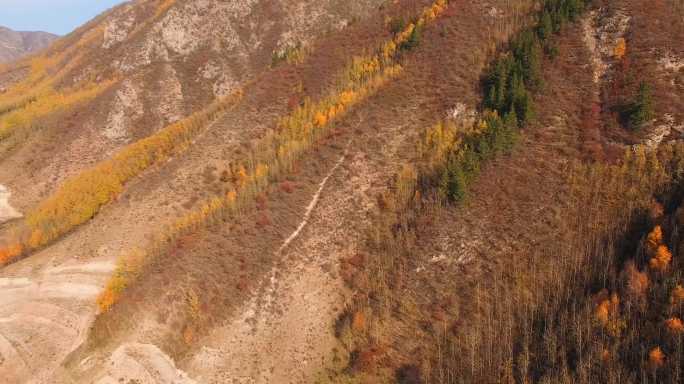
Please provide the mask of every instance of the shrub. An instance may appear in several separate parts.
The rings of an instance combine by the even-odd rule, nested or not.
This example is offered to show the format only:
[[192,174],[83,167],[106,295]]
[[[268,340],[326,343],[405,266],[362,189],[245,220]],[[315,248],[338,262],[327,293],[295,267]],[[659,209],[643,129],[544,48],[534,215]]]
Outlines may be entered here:
[[545,9],[543,12],[537,28],[537,34],[541,40],[546,40],[550,38],[554,31],[552,18],[550,13]]
[[301,42],[297,42],[297,43],[293,45],[289,45],[277,51],[273,52],[271,66],[274,67],[283,62],[290,64],[299,64],[303,62],[305,58],[306,54],[305,49]]
[[281,190],[286,193],[290,194],[293,193],[294,189],[294,185],[292,182],[285,180],[287,181],[283,181],[280,185]]
[[632,129],[637,130],[643,127],[647,123],[654,119],[655,115],[651,86],[645,82],[642,81],[639,86],[635,99],[627,110],[629,125]]

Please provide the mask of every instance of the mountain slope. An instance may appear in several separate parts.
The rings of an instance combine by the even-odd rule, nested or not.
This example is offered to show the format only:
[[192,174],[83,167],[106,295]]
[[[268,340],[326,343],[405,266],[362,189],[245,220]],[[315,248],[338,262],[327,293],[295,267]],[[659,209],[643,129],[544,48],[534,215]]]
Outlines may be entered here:
[[[658,143],[677,139],[681,90],[680,28],[654,34],[646,20],[655,15],[669,21],[664,2],[647,8],[644,0],[552,0],[538,1],[399,0],[319,1],[307,0],[136,0],[111,9],[34,57],[0,67],[0,80],[8,90],[0,95],[0,329],[0,382],[59,383],[275,383],[572,382],[567,375],[578,375],[578,382],[604,365],[576,364],[575,351],[596,353],[606,338],[564,347],[545,342],[562,301],[603,285],[578,279],[589,261],[613,260],[634,219],[675,186],[684,160],[677,146]],[[629,64],[638,69],[633,78],[653,84],[659,102],[654,109],[646,96],[623,112],[657,117],[633,130],[612,103],[615,79]],[[665,116],[672,113],[672,132],[653,141]],[[629,103],[637,84],[621,84],[620,92]],[[671,47],[652,58],[648,46]],[[661,345],[669,357],[671,344]]]
[[[275,57],[288,48],[306,44],[319,34],[342,29],[353,20],[361,18],[375,10],[380,1],[372,0],[341,4],[335,1],[250,1],[246,2],[145,0],[122,5],[107,12],[58,42],[44,56],[12,66],[3,73],[8,82],[16,81],[17,74],[24,74],[25,85],[44,93],[46,110],[25,112],[32,128],[12,127],[0,144],[0,158],[5,164],[0,171],[0,184],[27,192],[15,196],[15,207],[24,213],[69,176],[100,160],[128,143],[150,135],[165,126],[200,109],[216,98],[234,93],[245,83],[270,67]],[[51,98],[70,96],[72,101],[50,106]],[[61,146],[51,145],[58,136]],[[86,96],[80,91],[85,88],[90,90]],[[242,23],[247,17],[252,23]]]
[[0,26],[0,63],[4,63],[16,60],[24,56],[45,48],[51,43],[56,40],[59,36],[45,32],[19,32]]

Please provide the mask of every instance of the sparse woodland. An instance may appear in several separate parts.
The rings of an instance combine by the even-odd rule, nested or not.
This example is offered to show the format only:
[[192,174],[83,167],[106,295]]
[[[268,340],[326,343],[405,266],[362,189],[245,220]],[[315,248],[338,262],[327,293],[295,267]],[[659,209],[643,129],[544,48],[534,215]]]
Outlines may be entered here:
[[[563,221],[563,243],[541,243],[532,257],[543,257],[527,266],[504,260],[477,284],[471,306],[456,311],[469,320],[450,320],[448,303],[430,313],[419,313],[418,303],[398,293],[418,246],[421,229],[450,204],[468,203],[468,189],[488,160],[512,151],[520,130],[535,119],[537,107],[533,103],[533,94],[545,86],[541,66],[559,54],[554,35],[564,32],[566,24],[575,22],[589,4],[582,1],[544,1],[535,25],[520,32],[491,65],[483,83],[484,92],[481,118],[471,126],[460,126],[448,120],[426,130],[418,147],[419,159],[398,173],[389,193],[380,198],[380,212],[369,232],[367,253],[346,262],[343,276],[356,293],[354,302],[337,322],[337,335],[348,349],[347,367],[336,381],[366,382],[381,377],[401,383],[672,383],[681,382],[682,345],[681,274],[677,269],[678,227],[684,148],[679,144],[667,145],[656,152],[641,148],[627,151],[616,165],[574,163],[567,169],[567,202],[559,208]],[[638,129],[653,118],[653,101],[649,85],[643,80],[632,95],[614,102],[621,105],[626,129]],[[397,358],[408,362],[391,371],[380,369],[387,356],[401,356],[407,352],[382,336],[389,324],[429,335],[417,346],[421,356]],[[626,41],[616,41],[615,55],[624,68]],[[441,293],[448,297],[459,292]]]
[[[423,47],[438,35],[446,40],[465,1],[429,0],[415,4],[416,15],[401,9],[358,34],[382,31],[355,56],[323,52],[320,61],[331,68],[303,68],[319,46],[312,42],[280,44],[265,54],[265,70],[288,77],[263,122],[246,112],[245,97],[256,102],[270,85],[250,88],[247,82],[230,95],[202,104],[197,112],[116,149],[69,176],[21,217],[4,223],[0,239],[0,268],[9,271],[81,230],[99,215],[112,216],[107,210],[134,203],[140,211],[129,217],[153,217],[161,224],[144,234],[144,242],[121,245],[122,253],[92,256],[104,272],[92,297],[90,334],[63,364],[68,370],[81,364],[88,353],[100,353],[104,357],[116,343],[127,341],[126,327],[112,322],[147,308],[146,278],[174,291],[163,298],[170,307],[147,317],[132,339],[148,337],[160,350],[185,365],[202,346],[197,341],[224,325],[230,314],[211,312],[250,309],[246,324],[259,322],[251,306],[226,297],[222,290],[285,289],[276,281],[286,269],[268,264],[257,268],[248,263],[286,263],[279,253],[304,230],[321,230],[308,221],[328,180],[339,167],[368,188],[345,206],[364,215],[357,234],[362,239],[344,250],[354,254],[321,267],[326,276],[347,288],[327,318],[334,333],[331,365],[320,368],[315,383],[684,383],[684,143],[662,138],[654,146],[642,144],[662,115],[658,98],[662,85],[635,63],[633,34],[612,40],[607,75],[595,81],[583,28],[588,12],[602,10],[608,0],[528,0],[475,9],[488,12],[486,30],[473,41],[488,43],[472,62],[480,61],[479,77],[468,80],[457,71],[440,78],[474,91],[463,97],[473,108],[452,100],[442,100],[444,88],[429,103],[387,103],[391,114],[404,106],[442,111],[412,120],[421,124],[391,144],[369,142],[368,146],[395,146],[375,160],[361,150],[348,157],[349,148],[368,137],[381,142],[385,138],[373,116],[379,96],[412,98],[396,90],[416,89],[430,77],[414,74],[438,66],[420,61],[422,53],[436,62],[440,55]],[[39,135],[48,118],[84,106],[121,84],[120,76],[85,77],[75,82],[64,81],[71,70],[87,60],[84,47],[100,41],[106,27],[97,22],[77,38],[76,44],[52,49],[21,63],[28,76],[0,94],[0,151],[24,145],[32,135]],[[159,202],[159,212],[142,212],[143,203],[127,201],[126,193],[175,160],[182,159],[200,139],[220,141],[190,166],[221,162],[220,168],[206,168],[212,180],[177,195],[196,193],[189,201]],[[224,116],[236,119],[235,126],[260,125],[232,150],[229,135],[211,131]],[[146,23],[130,28],[130,36],[138,34],[179,4],[177,0],[154,0]],[[246,262],[240,253],[279,249],[273,258]],[[222,258],[210,267],[192,269],[193,256]],[[208,257],[191,243],[229,244]],[[238,243],[270,235],[267,246],[253,249]],[[314,238],[303,253],[329,249],[319,244],[335,237]],[[184,182],[200,173],[166,171]],[[309,164],[321,159],[327,165],[342,156],[332,170]],[[444,114],[454,101],[468,110]],[[296,231],[278,248],[294,220]],[[297,217],[299,205],[309,204],[304,218]],[[265,207],[272,204],[285,212],[278,216]],[[298,191],[317,190],[312,201]],[[316,90],[306,75],[325,85]],[[665,3],[683,13],[678,1]],[[342,213],[326,210],[324,220]],[[377,129],[377,138],[361,131]]]

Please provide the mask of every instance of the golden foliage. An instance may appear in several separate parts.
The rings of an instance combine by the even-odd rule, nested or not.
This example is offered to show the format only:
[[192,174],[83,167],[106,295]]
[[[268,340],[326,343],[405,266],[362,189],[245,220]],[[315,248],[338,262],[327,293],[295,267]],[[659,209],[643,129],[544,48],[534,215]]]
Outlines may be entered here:
[[154,15],[155,20],[157,18],[166,12],[175,2],[175,0],[159,0],[159,2],[155,11],[155,17]]
[[318,127],[322,127],[326,125],[328,120],[328,118],[326,114],[321,112],[317,112],[315,116],[315,123]]
[[416,27],[416,24],[412,23],[409,23],[405,28],[405,29],[399,32],[396,36],[394,41],[397,46],[400,46],[402,43],[407,42],[412,34]]
[[[54,88],[68,73],[81,63],[84,53],[79,51],[81,46],[76,44],[53,56],[41,55],[32,57],[23,65],[29,68],[29,73],[23,80],[15,84],[0,96],[0,115],[27,106],[31,103],[47,98],[53,97],[57,94],[72,93],[84,88],[88,88],[88,82],[59,92]],[[107,83],[113,81],[111,78],[100,83]]]
[[424,24],[425,22],[429,22],[434,20],[440,16],[446,11],[447,5],[447,0],[437,0],[428,8],[424,11],[422,17],[423,21],[417,22],[420,24]]
[[[86,222],[96,215],[102,206],[110,202],[122,191],[124,184],[151,166],[165,160],[170,156],[186,148],[193,136],[205,127],[233,102],[234,98],[226,98],[213,103],[209,107],[163,129],[151,136],[131,144],[124,148],[112,157],[69,179],[51,196],[42,202],[28,214],[25,221],[26,227],[25,232],[17,242],[23,245],[23,251],[31,251],[47,244],[63,235],[75,227]],[[5,264],[18,256],[15,251],[11,257],[6,257],[4,261],[0,258],[0,264]],[[240,97],[239,93],[234,97]]]
[[665,355],[659,346],[654,348],[649,351],[649,365],[652,369],[656,369],[662,367],[664,364],[665,359]]
[[613,293],[610,298],[607,298],[601,301],[598,305],[595,313],[596,317],[602,325],[607,326],[611,319],[619,314],[619,306],[620,302],[619,298],[617,294]]
[[672,255],[668,248],[664,245],[659,245],[654,257],[649,260],[649,264],[652,269],[662,272],[665,272],[668,268],[672,259]]
[[124,257],[119,259],[114,273],[108,281],[103,292],[98,297],[96,301],[100,312],[108,312],[118,300],[122,292],[126,289],[128,281],[132,280],[133,277],[140,274],[145,264],[145,255],[143,251],[139,249],[134,249]]
[[647,251],[654,253],[657,251],[658,246],[662,243],[663,237],[662,230],[660,225],[656,225],[651,232],[647,235],[646,243]]
[[608,298],[606,298],[600,301],[595,310],[595,316],[598,321],[610,335],[617,337],[622,331],[626,325],[625,321],[620,316],[620,301],[619,297],[615,292]]
[[126,287],[126,279],[120,275],[116,274],[110,278],[106,285],[104,290],[98,297],[96,301],[99,309],[102,312],[106,312],[110,310],[113,305],[117,302],[121,293]]
[[456,146],[458,146],[460,142],[458,138],[458,127],[451,121],[441,121],[425,131],[418,145],[419,156],[425,160],[431,169],[438,165],[444,164],[448,154],[452,152]]
[[315,103],[308,99],[290,114],[282,118],[279,123],[279,134],[272,138],[276,151],[276,157],[273,161],[279,168],[290,169],[295,159],[314,142],[322,133],[321,129],[331,124],[353,106],[375,92],[389,81],[403,72],[400,65],[390,65],[382,68],[378,67],[375,73],[367,71],[375,66],[367,67],[359,64],[361,59],[356,58],[354,62],[346,71],[348,82],[342,91],[334,93],[320,101]]
[[87,84],[77,89],[73,89],[62,92],[48,92],[22,107],[0,116],[0,140],[5,139],[14,133],[18,128],[27,127],[34,123],[36,120],[54,112],[61,111],[68,109],[79,103],[83,103],[92,99],[106,90],[113,84],[113,81],[108,81],[98,84]]
[[19,257],[23,252],[23,245],[19,243],[16,243],[0,249],[0,265],[5,264]]
[[415,28],[419,28],[424,26],[428,23],[433,21],[444,13],[447,8],[447,0],[436,0],[433,4],[425,8],[416,22],[417,23],[410,23],[402,30],[398,32],[392,40],[386,42],[381,46],[378,58],[384,61],[393,60],[397,52],[398,48],[409,40]]
[[237,172],[237,178],[238,186],[240,187],[244,187],[248,183],[249,177],[246,168],[242,165],[240,165]]
[[616,43],[613,54],[615,58],[619,60],[623,58],[624,58],[625,55],[627,50],[627,46],[625,38],[619,38]]

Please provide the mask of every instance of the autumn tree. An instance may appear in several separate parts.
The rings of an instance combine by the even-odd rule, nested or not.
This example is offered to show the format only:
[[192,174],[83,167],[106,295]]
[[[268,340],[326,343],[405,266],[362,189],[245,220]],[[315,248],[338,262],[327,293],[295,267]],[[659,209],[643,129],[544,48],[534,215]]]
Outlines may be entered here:
[[664,245],[660,245],[657,249],[655,254],[649,261],[649,266],[653,269],[661,272],[665,272],[668,268],[672,259],[672,255],[668,248]]
[[660,225],[656,225],[651,232],[647,235],[646,242],[646,248],[647,252],[654,255],[658,247],[662,242],[663,238],[662,229]]
[[668,331],[669,332],[674,335],[679,335],[683,333],[684,333],[684,324],[681,319],[680,319],[676,317],[668,318],[665,322],[666,327]]
[[665,361],[665,355],[662,350],[659,346],[652,348],[649,352],[649,365],[651,369],[655,370],[663,366]]
[[619,38],[614,49],[613,55],[616,59],[621,60],[624,58],[627,50],[627,46],[625,38]]

